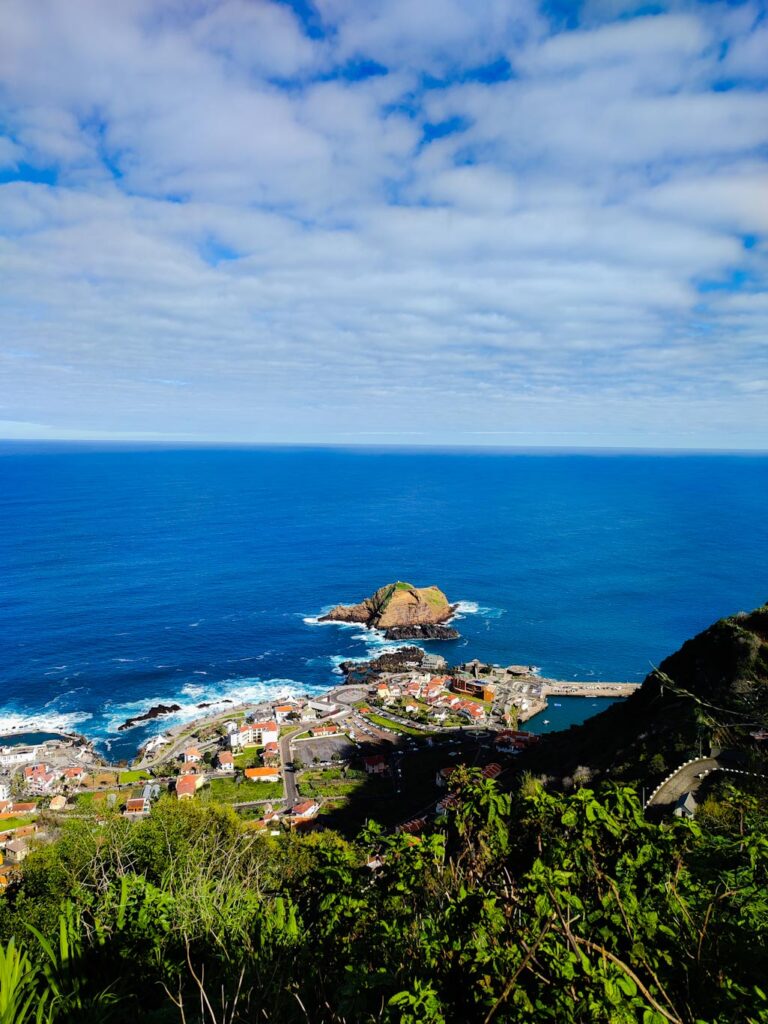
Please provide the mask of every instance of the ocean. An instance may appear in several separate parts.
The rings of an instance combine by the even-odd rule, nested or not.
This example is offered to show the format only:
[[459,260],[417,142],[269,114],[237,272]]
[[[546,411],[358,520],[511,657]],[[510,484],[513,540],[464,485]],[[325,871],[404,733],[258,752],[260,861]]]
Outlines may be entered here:
[[[763,455],[599,453],[265,448],[152,448],[4,443],[0,448],[0,731],[74,729],[92,737],[111,758],[129,758],[157,724],[117,732],[120,722],[158,702],[183,705],[175,720],[199,715],[202,702],[264,698],[290,692],[320,692],[339,682],[338,662],[374,655],[385,646],[381,638],[358,627],[316,624],[317,615],[335,603],[357,601],[393,579],[440,586],[460,607],[461,640],[424,645],[452,659],[534,664],[546,675],[567,679],[637,681],[682,642],[718,618],[768,600],[768,457]],[[608,702],[564,697],[530,724],[536,732],[563,728],[601,710]]]

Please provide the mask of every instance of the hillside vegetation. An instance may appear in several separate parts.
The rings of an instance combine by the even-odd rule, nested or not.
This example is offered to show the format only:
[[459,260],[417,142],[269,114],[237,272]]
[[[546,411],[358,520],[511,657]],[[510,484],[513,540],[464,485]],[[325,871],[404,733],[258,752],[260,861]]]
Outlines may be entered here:
[[[149,818],[132,824],[115,813],[68,820],[56,842],[33,851],[0,900],[0,1024],[129,1024],[244,1024],[261,1020],[275,1024],[502,1024],[755,1024],[768,1021],[768,801],[763,780],[741,775],[738,789],[722,774],[710,785],[695,820],[647,820],[635,786],[606,780],[646,776],[658,755],[673,761],[704,735],[753,756],[748,723],[766,723],[766,608],[717,623],[660,665],[635,696],[581,727],[543,742],[534,756],[545,766],[548,788],[531,773],[507,773],[507,792],[476,769],[460,767],[451,774],[454,808],[418,835],[388,834],[371,822],[350,842],[333,830],[272,836],[254,831],[227,806],[160,799]],[[570,764],[592,767],[571,775],[572,792],[561,793]],[[593,784],[577,788],[592,773]]]

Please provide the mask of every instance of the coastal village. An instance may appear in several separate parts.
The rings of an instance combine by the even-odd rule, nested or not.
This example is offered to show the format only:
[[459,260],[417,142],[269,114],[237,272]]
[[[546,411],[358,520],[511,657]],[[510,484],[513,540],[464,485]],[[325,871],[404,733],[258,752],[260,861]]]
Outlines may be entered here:
[[0,888],[7,883],[34,845],[54,838],[66,817],[120,815],[134,822],[148,816],[161,796],[183,801],[213,801],[231,806],[253,829],[278,834],[285,830],[317,828],[343,819],[354,802],[367,817],[377,817],[385,805],[393,828],[418,832],[431,816],[449,813],[454,801],[449,778],[460,763],[480,767],[488,778],[498,776],[539,737],[519,727],[546,708],[550,695],[625,696],[636,688],[633,684],[562,683],[541,678],[530,666],[495,666],[473,661],[450,668],[443,657],[409,646],[371,662],[345,664],[346,682],[319,699],[288,697],[271,703],[210,710],[203,717],[157,733],[144,744],[132,765],[109,766],[83,737],[64,737],[34,745],[11,745],[0,748]]

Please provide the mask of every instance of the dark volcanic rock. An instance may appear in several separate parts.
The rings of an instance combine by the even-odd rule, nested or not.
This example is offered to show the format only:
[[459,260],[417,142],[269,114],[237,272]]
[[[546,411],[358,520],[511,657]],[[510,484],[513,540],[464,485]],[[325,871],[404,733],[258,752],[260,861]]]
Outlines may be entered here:
[[388,652],[369,662],[343,662],[340,666],[341,671],[347,676],[347,682],[359,683],[371,678],[382,672],[403,672],[420,667],[426,652],[417,647],[405,647],[392,652]]
[[459,638],[460,634],[455,628],[440,625],[422,624],[418,625],[399,626],[388,628],[384,634],[386,639],[395,641],[416,639],[431,640],[454,640]]
[[142,714],[128,719],[118,727],[118,731],[126,730],[144,721],[152,720],[164,715],[170,714],[175,712],[181,710],[181,706],[177,704],[167,705],[159,704],[152,707],[146,712]]

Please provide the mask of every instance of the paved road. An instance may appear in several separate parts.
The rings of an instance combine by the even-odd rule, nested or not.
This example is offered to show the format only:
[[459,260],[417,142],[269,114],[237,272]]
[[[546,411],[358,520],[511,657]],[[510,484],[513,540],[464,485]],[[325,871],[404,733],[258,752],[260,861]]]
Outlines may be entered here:
[[294,770],[287,770],[287,764],[292,762],[293,758],[291,750],[291,735],[283,737],[280,741],[281,766],[283,775],[285,800],[289,809],[298,801],[298,794]]
[[696,792],[702,780],[697,777],[704,772],[708,773],[720,767],[718,760],[714,758],[702,758],[684,767],[666,783],[660,789],[648,802],[648,806],[663,804],[674,804],[685,792]]

